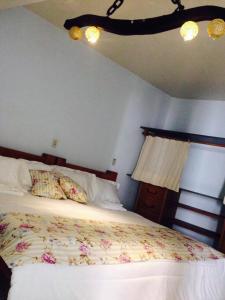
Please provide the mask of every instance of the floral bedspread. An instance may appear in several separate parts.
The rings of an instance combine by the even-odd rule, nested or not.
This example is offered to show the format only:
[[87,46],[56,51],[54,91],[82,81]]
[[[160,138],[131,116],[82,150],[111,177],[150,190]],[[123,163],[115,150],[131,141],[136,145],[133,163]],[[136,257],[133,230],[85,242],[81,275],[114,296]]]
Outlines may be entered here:
[[208,260],[224,258],[224,255],[209,247],[201,243],[184,236],[177,232],[163,227],[150,227],[132,224],[126,224],[110,222],[102,222],[90,220],[75,219],[53,216],[42,216],[29,214],[15,213],[10,213],[6,214],[0,214],[0,254],[7,263],[9,267],[20,266],[26,264],[38,263],[80,265],[118,264],[162,259],[178,261],[191,261]]

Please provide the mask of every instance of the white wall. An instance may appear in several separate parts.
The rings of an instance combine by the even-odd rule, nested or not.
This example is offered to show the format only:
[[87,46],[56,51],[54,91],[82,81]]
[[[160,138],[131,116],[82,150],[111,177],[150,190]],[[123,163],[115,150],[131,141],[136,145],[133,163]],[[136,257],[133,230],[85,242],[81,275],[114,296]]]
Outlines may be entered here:
[[[160,91],[80,42],[74,42],[68,38],[67,33],[55,27],[27,10],[21,8],[0,12],[0,55],[1,59],[0,76],[0,145],[6,146],[39,154],[45,152],[65,157],[71,162],[99,169],[114,169],[119,172],[119,180],[121,184],[120,196],[124,204],[131,209],[133,205],[136,193],[137,184],[125,174],[132,172],[144,139],[141,133],[140,125],[225,137],[225,101],[203,101],[178,99],[172,98]],[[189,158],[182,180],[182,187],[203,191],[217,197],[224,183],[224,153],[222,149],[205,148],[202,152],[202,146],[193,146]],[[181,201],[194,201],[197,205],[201,204],[200,198],[196,200],[184,194]],[[213,202],[206,204],[214,211],[219,211],[220,204]],[[52,138],[59,138],[59,146],[55,149],[51,148]],[[193,218],[194,222],[198,222],[198,218],[189,215],[184,216],[185,212],[178,211],[184,218]],[[111,165],[113,157],[117,159],[116,166]],[[215,225],[207,223],[209,227]]]
[[[0,51],[1,62],[0,77],[1,86],[0,101],[0,130],[1,144],[11,147],[16,146],[22,149],[39,153],[44,151],[63,155],[72,161],[91,167],[104,169],[110,166],[112,155],[123,117],[127,106],[138,89],[147,91],[139,98],[140,103],[149,99],[153,88],[142,80],[132,74],[81,43],[70,40],[66,32],[55,27],[34,14],[23,9],[14,9],[6,11],[1,11],[0,20],[0,38],[1,42]],[[55,150],[51,148],[52,137],[59,138],[59,147]]]
[[220,101],[212,100],[193,100],[185,99],[171,98],[171,101],[166,120],[165,125],[167,129],[182,130],[180,131],[192,132],[198,134],[217,136],[221,137],[225,137],[225,99]]
[[140,126],[163,128],[170,102],[170,97],[156,89],[151,88],[151,92],[147,85],[141,87],[140,85],[135,87],[135,92],[131,95],[129,103],[126,110],[114,154],[117,159],[116,169],[118,170],[119,176],[119,181],[121,185],[119,192],[121,198],[126,207],[130,209],[133,208],[137,191],[137,183],[126,175],[132,173],[136,164],[144,140],[144,136],[142,134],[143,130],[140,129]]
[[[85,45],[79,42],[75,42],[68,38],[67,32],[59,29],[24,8],[0,11],[0,56],[1,60],[0,73],[0,145],[14,148],[38,154],[43,152],[55,154],[66,158],[71,162],[98,169],[113,169],[111,164],[113,156],[117,158],[117,163],[114,168],[120,173],[122,200],[131,206],[136,192],[126,175],[126,173],[131,171],[135,163],[143,140],[139,126],[144,125],[163,126],[162,112],[168,108],[168,96]],[[54,149],[50,146],[53,138],[57,138],[59,142],[58,148]],[[132,193],[128,192],[130,185]],[[126,191],[129,197],[125,197]]]
[[[14,9],[0,12],[0,38],[1,42],[0,49],[1,64],[0,75],[1,88],[0,99],[0,129],[1,145],[18,148],[38,153],[45,152],[58,154],[78,163],[92,167],[97,167],[103,169],[107,167],[117,137],[125,107],[132,92],[134,83],[140,80],[131,74],[82,44],[73,42],[68,36],[66,32],[55,27],[34,14],[23,9]],[[51,149],[51,142],[54,137],[59,139],[59,146],[57,150]]]
[[[199,134],[225,137],[225,101],[214,101],[190,100],[171,98],[168,96],[166,101],[164,94],[160,94],[157,90],[152,90],[152,94],[151,101],[147,100],[140,103],[141,95],[136,88],[136,94],[134,93],[127,109],[118,141],[115,157],[120,157],[117,161],[117,167],[119,171],[119,179],[122,184],[120,191],[120,195],[127,207],[132,208],[135,199],[137,184],[127,177],[125,173],[131,173],[133,170],[144,139],[140,132],[139,126],[144,125],[150,127],[163,128],[169,130],[174,130]],[[211,147],[204,145],[192,144],[181,182],[181,187],[185,189],[191,190],[216,197],[222,197],[225,192],[225,148]],[[204,209],[217,213],[221,211],[221,201],[217,201],[210,199],[201,197],[197,197],[189,193],[182,193],[180,201]],[[177,217],[195,224],[214,230],[215,228],[215,222],[209,219],[178,208]],[[199,237],[208,243],[210,240]],[[157,99],[157,101],[152,101],[153,99]],[[142,96],[144,92],[142,89]]]
[[[173,98],[170,104],[164,126],[167,129],[206,135],[216,136],[225,138],[225,101],[210,101],[177,99]],[[225,148],[214,147],[196,144],[192,144],[189,155],[182,178],[181,187],[190,190],[216,197],[223,197],[225,193]],[[190,193],[184,192],[181,195],[180,202],[184,203],[213,212],[219,213],[221,209],[222,201],[218,201],[213,199],[199,196]],[[216,230],[216,222],[212,219],[202,216],[198,214],[189,212],[183,209],[178,209],[176,217],[196,225],[213,230]],[[204,241],[209,243],[213,242],[209,239],[192,233],[190,234]],[[186,233],[187,231],[182,230]]]

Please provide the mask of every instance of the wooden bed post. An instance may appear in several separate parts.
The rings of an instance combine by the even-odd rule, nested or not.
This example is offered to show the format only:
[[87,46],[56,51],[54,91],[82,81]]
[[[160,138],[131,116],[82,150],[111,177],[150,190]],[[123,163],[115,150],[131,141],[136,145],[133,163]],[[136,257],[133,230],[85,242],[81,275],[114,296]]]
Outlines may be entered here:
[[222,252],[223,253],[225,253],[225,220],[224,218],[222,226],[221,233],[219,241],[218,250]]
[[2,300],[6,300],[7,298],[8,292],[10,287],[11,277],[12,273],[10,268],[8,268],[8,267],[0,255],[0,299]]

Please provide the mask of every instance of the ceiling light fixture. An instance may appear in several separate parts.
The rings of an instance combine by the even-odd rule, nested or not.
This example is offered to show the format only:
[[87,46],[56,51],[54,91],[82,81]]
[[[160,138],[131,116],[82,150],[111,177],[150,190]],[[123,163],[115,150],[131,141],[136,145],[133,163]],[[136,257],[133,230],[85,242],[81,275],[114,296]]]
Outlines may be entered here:
[[207,30],[210,37],[212,37],[212,39],[217,39],[222,36],[225,35],[225,23],[223,19],[215,19],[211,21],[208,25],[208,26]]
[[180,33],[184,40],[185,41],[190,41],[197,37],[199,30],[198,24],[196,22],[190,21],[186,21],[182,26],[180,30]]
[[91,26],[87,28],[85,32],[85,35],[88,41],[89,42],[93,44],[95,44],[98,40],[100,36],[100,29],[94,26]]
[[[225,26],[222,24],[221,19],[224,23],[225,17],[225,8],[217,6],[203,6],[187,9],[181,4],[181,0],[170,0],[178,7],[170,14],[151,18],[131,20],[119,19],[112,19],[111,17],[115,12],[124,2],[124,0],[116,0],[109,8],[107,11],[106,16],[91,15],[91,14],[84,15],[71,19],[66,20],[64,26],[66,29],[71,31],[74,26],[80,28],[90,26],[90,27],[101,28],[105,31],[115,34],[128,36],[131,35],[152,35],[172,30],[177,28],[181,28],[180,32],[185,41],[197,36],[198,32],[196,25],[193,25],[194,22],[211,21],[208,26],[208,30],[209,36],[215,39],[224,35],[225,33]],[[100,31],[97,36],[100,37]],[[190,23],[193,26],[189,27]]]
[[79,40],[81,39],[83,34],[82,35],[82,30],[78,27],[76,26],[72,26],[74,27],[70,28],[69,33],[70,37],[74,40]]

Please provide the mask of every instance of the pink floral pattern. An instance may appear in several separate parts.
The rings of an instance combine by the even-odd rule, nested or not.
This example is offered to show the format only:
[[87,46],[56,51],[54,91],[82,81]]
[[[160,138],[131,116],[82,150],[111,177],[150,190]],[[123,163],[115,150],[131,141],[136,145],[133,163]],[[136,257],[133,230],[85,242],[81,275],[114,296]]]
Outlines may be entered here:
[[86,255],[86,257],[89,253],[89,249],[87,245],[83,244],[81,244],[79,248],[79,249],[81,253],[81,255]]
[[131,257],[129,257],[126,253],[122,253],[119,257],[119,262],[122,263],[130,263],[131,261]]
[[55,199],[66,199],[66,196],[63,191],[58,182],[58,178],[56,177],[54,173],[48,171],[38,170],[30,170],[30,172],[32,180],[32,188],[31,193],[36,196],[45,197]]
[[59,179],[59,183],[66,196],[70,199],[76,201],[80,203],[86,204],[87,202],[87,195],[83,188],[78,184],[71,179],[70,177],[66,176],[61,176]]
[[0,243],[1,255],[8,265],[13,267],[26,264],[39,263],[56,264],[83,265],[106,264],[121,264],[133,262],[156,260],[191,261],[200,261],[220,259],[225,258],[225,255],[209,247],[202,243],[198,242],[175,231],[164,227],[150,227],[132,224],[125,224],[110,222],[102,222],[90,220],[74,219],[52,216],[41,216],[29,214],[15,213],[0,214]]
[[104,239],[101,239],[100,242],[100,246],[105,249],[109,249],[112,245],[112,242],[108,240]]
[[47,252],[43,254],[42,253],[42,257],[41,255],[42,262],[50,264],[54,264],[56,263],[56,259],[51,252]]
[[0,234],[3,234],[5,231],[8,225],[9,224],[4,223],[0,223]]
[[22,224],[21,223],[20,228],[29,229],[33,228],[33,226],[29,224]]
[[22,252],[28,249],[30,245],[30,243],[24,242],[19,242],[16,246],[16,251],[18,252]]

